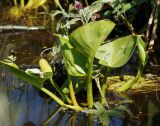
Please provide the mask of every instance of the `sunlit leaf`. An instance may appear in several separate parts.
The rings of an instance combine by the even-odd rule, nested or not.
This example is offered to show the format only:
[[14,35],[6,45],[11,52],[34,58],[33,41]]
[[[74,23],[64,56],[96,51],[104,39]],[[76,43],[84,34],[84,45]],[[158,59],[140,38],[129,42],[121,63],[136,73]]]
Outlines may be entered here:
[[70,45],[69,40],[66,36],[59,36],[61,43],[61,49],[64,60],[65,66],[69,74],[73,76],[84,76],[86,75],[85,71],[85,67],[87,60],[87,58],[82,54],[73,49],[74,48]]
[[97,49],[102,43],[110,33],[113,29],[115,25],[112,21],[108,20],[99,20],[101,21],[97,21],[86,24],[80,27],[73,31],[69,37],[70,42],[75,49],[82,53],[89,58],[93,58],[95,54]]
[[140,62],[142,65],[143,67],[146,63],[147,59],[147,55],[145,50],[146,48],[146,43],[142,40],[143,39],[139,37],[138,40],[138,48],[139,54]]
[[99,63],[106,66],[111,67],[118,67],[122,66],[127,63],[133,53],[134,50],[137,44],[137,36],[131,35],[129,36],[123,37],[115,40],[109,43],[107,43],[99,47],[96,53],[95,57],[100,60]]

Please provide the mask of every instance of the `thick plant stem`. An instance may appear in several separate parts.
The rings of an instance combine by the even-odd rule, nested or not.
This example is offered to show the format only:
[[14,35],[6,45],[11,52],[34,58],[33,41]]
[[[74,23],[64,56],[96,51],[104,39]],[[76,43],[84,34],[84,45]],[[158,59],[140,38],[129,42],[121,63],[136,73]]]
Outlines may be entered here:
[[93,107],[93,103],[94,103],[93,99],[93,95],[92,84],[92,67],[93,61],[89,63],[88,68],[88,74],[86,82],[87,88],[87,97],[88,107],[91,108]]
[[68,81],[69,87],[70,97],[74,106],[79,107],[80,107],[77,102],[75,95],[75,93],[73,87],[72,81],[70,75],[68,73],[67,78],[68,76]]
[[53,86],[56,90],[61,96],[64,100],[66,100],[70,105],[72,102],[61,90],[55,81],[51,78],[50,77],[50,81]]
[[63,106],[74,110],[79,111],[84,110],[82,108],[78,107],[65,104],[64,102],[51,92],[45,88],[43,87],[36,87],[38,88],[42,91],[49,96],[54,100],[61,106]]

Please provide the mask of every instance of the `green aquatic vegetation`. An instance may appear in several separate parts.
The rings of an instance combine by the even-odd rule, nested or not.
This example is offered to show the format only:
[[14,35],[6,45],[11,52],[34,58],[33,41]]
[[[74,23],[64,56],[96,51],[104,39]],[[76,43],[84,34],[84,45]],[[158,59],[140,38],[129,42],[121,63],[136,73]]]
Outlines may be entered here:
[[[76,55],[73,55],[73,58],[76,59],[75,57],[80,58],[78,59],[82,61],[86,60],[86,63],[84,64],[79,64],[82,66],[82,70],[85,64],[86,77],[85,81],[87,88],[87,94],[88,106],[91,107],[93,106],[93,100],[92,83],[92,74],[93,72],[92,67],[94,59],[95,54],[97,49],[102,43],[112,30],[114,28],[115,24],[109,20],[100,20],[102,21],[93,22],[86,24],[81,27],[80,27],[74,31],[69,36],[69,40],[70,44],[74,47],[72,48],[77,51]],[[79,57],[77,57],[77,54],[82,57],[85,57],[82,59]],[[104,29],[105,26],[108,29]],[[68,62],[68,59],[67,61],[64,62]],[[74,67],[75,69],[77,68],[75,67]],[[62,50],[63,52],[63,49]]]
[[[109,2],[113,2],[113,0],[98,0],[94,2],[93,1],[90,5],[86,3],[87,6],[84,6],[82,2],[76,1],[72,4],[69,5],[68,8],[64,9],[60,3],[59,0],[54,0],[56,5],[57,5],[59,9],[55,10],[52,10],[51,13],[48,14],[53,18],[58,15],[59,15],[58,22],[56,29],[57,31],[61,30],[67,34],[68,36],[68,31],[71,27],[71,26],[75,24],[80,23],[84,24],[89,22],[95,20],[95,18],[94,14],[100,12],[102,9],[104,4],[108,4]],[[65,18],[65,22],[64,20]]]
[[118,18],[118,17],[126,13],[126,12],[130,12],[135,14],[136,12],[137,14],[137,9],[136,11],[135,7],[139,7],[141,5],[145,3],[147,3],[147,1],[145,0],[139,0],[141,1],[137,0],[132,0],[128,2],[129,1],[119,0],[114,0],[110,2],[109,5],[113,8],[104,12],[104,16],[108,17],[108,15],[109,17],[112,13],[117,20]]
[[124,114],[126,113],[130,116],[132,116],[132,113],[128,110],[126,106],[122,105],[118,105],[111,109],[108,109],[104,108],[104,106],[99,102],[95,102],[94,105],[94,109],[88,109],[82,112],[89,114],[94,115],[94,118],[98,118],[103,126],[109,126],[110,122],[112,117],[124,118]]
[[[115,40],[109,43],[104,44],[99,47],[97,52],[96,53],[95,57],[100,60],[98,62],[104,66],[106,66],[111,69],[115,68],[120,67],[126,64],[132,55],[134,51],[136,46],[138,46],[139,56],[140,62],[139,60],[139,65],[138,72],[136,78],[132,79],[127,82],[118,83],[117,86],[118,88],[115,89],[115,91],[120,92],[120,91],[124,91],[128,89],[134,84],[136,83],[141,75],[142,70],[146,63],[147,57],[145,50],[146,46],[146,45],[143,41],[140,36],[136,35],[132,35],[124,37]],[[105,95],[105,89],[102,88],[102,89],[104,92]],[[102,86],[105,88],[106,88],[106,86]],[[103,81],[106,82],[106,81],[107,80]],[[106,77],[105,79],[107,79]]]
[[[39,62],[40,69],[35,68],[24,71],[19,69],[17,65],[12,62],[15,60],[13,57],[8,58],[14,60],[6,60],[0,61],[0,63],[9,69],[16,75],[22,79],[30,83],[39,89],[47,94],[61,106],[67,107],[74,110],[79,111],[85,110],[82,105],[81,107],[76,98],[76,93],[75,87],[80,90],[84,90],[82,89],[86,87],[87,103],[88,108],[92,108],[94,104],[93,92],[92,85],[92,81],[94,72],[93,66],[98,64],[94,62],[95,58],[99,60],[99,65],[101,70],[101,66],[108,68],[108,69],[104,75],[103,81],[98,81],[98,75],[96,79],[97,84],[98,88],[102,97],[102,103],[109,108],[111,108],[105,99],[106,89],[107,85],[105,83],[110,70],[125,65],[128,61],[137,47],[138,47],[139,60],[139,64],[138,73],[136,77],[129,81],[125,83],[119,85],[114,91],[120,92],[127,90],[134,84],[138,81],[141,74],[147,58],[145,49],[146,45],[142,40],[140,35],[130,35],[116,39],[108,43],[104,43],[104,42],[113,29],[115,25],[112,21],[108,20],[102,20],[98,21],[91,22],[81,26],[72,32],[69,36],[56,34],[55,35],[59,37],[60,43],[61,52],[67,73],[67,80],[64,88],[62,89],[52,78],[54,74],[54,70],[45,59],[41,58]],[[54,93],[43,87],[43,83],[47,80],[50,81],[52,85],[61,97],[56,96]],[[63,89],[65,89],[69,92],[66,94]]]
[[40,6],[44,6],[44,4],[48,1],[46,0],[29,0],[25,5],[25,0],[20,0],[20,3],[17,2],[17,0],[14,0],[14,6],[10,8],[9,13],[10,18],[17,20],[21,17],[25,15],[27,14],[25,13],[29,13],[33,10],[34,10],[38,9]]

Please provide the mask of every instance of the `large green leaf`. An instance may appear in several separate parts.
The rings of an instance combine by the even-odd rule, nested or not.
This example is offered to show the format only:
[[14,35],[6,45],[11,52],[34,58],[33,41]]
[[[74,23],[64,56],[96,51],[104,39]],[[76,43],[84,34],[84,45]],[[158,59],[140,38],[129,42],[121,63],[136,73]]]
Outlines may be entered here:
[[111,67],[118,67],[122,66],[127,63],[131,56],[137,44],[137,36],[133,35],[128,35],[130,36],[123,37],[115,40],[109,43],[103,45],[99,47],[96,53],[95,57],[98,59],[99,59],[99,63],[106,66]]
[[44,79],[39,77],[40,76],[35,76],[27,73],[24,71],[20,69],[19,69],[17,65],[13,63],[3,62],[5,61],[0,61],[0,65],[1,64],[8,69],[14,74],[25,81],[32,84],[33,85],[37,87],[42,87],[42,83],[43,84],[45,80]]
[[59,36],[61,43],[61,49],[64,60],[65,66],[69,74],[73,76],[84,76],[86,75],[85,71],[85,67],[87,60],[87,59],[84,55],[79,52],[77,52],[74,48],[73,49],[71,45],[69,45],[69,38],[66,36]]
[[86,24],[78,28],[70,34],[69,39],[72,46],[77,50],[82,53],[89,58],[93,58],[98,48],[110,33],[113,29],[115,25],[112,21],[108,20],[99,20],[101,21],[97,21]]

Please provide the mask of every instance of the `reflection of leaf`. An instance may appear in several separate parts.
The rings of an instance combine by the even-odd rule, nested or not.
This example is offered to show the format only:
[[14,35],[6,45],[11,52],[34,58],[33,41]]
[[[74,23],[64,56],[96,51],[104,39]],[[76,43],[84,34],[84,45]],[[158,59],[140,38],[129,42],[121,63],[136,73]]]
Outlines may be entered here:
[[113,108],[115,109],[112,110],[106,110],[109,116],[114,117],[116,117],[123,118],[126,112],[128,114],[131,116],[132,114],[128,109],[126,106],[122,105],[119,105]]
[[107,43],[99,47],[96,53],[95,57],[100,60],[99,63],[106,66],[111,67],[118,67],[122,66],[126,63],[127,63],[131,56],[137,44],[137,36],[131,35],[129,36],[123,37],[115,40],[109,43]]
[[94,105],[96,109],[88,109],[82,112],[84,112],[90,114],[94,114],[96,118],[98,118],[103,125],[105,126],[109,126],[110,120],[115,117],[122,118],[123,120],[123,118],[126,114],[126,113],[130,115],[131,116],[132,114],[127,108],[126,106],[122,105],[115,106],[114,108],[110,109],[109,110],[104,108],[102,104],[100,102],[96,102]]
[[96,102],[94,105],[96,109],[88,109],[82,112],[84,112],[90,114],[95,114],[96,116],[99,115],[105,111],[105,109],[101,103],[100,102]]

